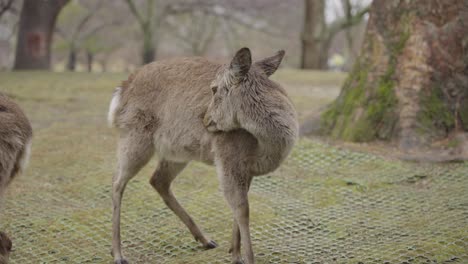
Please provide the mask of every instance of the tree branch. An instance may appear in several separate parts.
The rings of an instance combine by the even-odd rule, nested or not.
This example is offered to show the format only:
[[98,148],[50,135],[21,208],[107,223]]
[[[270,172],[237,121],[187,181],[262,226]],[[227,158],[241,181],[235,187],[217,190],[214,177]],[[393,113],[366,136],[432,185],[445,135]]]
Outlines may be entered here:
[[108,23],[103,23],[99,25],[94,28],[89,32],[85,34],[84,33],[80,39],[80,40],[84,40],[88,38],[93,35],[94,35],[104,28],[111,26],[119,25],[123,22],[120,20],[115,20]]
[[4,13],[10,9],[12,5],[13,1],[14,0],[7,0],[7,1],[4,5],[3,1],[1,2],[0,9],[0,17],[2,17]]
[[64,31],[59,27],[55,27],[54,32],[58,34],[58,35],[64,39],[67,39],[67,37]]
[[180,32],[177,27],[180,26],[179,24],[169,19],[165,21],[169,27],[173,29],[169,31],[171,35],[172,35],[182,41],[181,43],[185,45],[189,48],[190,48],[191,39],[185,35]]
[[87,11],[89,12],[85,15],[76,28],[71,38],[71,42],[74,42],[79,34],[83,29],[87,22],[95,15],[97,11],[101,8],[103,1],[98,1],[98,2],[94,8],[90,10]]
[[[357,11],[358,12],[354,15],[351,14],[351,10],[345,10],[345,12],[350,14],[345,14],[345,17],[341,18],[338,19],[332,22],[328,28],[328,34],[329,36],[333,36],[340,31],[346,28],[351,27],[357,24],[362,21],[363,17],[369,12],[370,7],[368,6],[367,6],[362,9]],[[345,9],[351,8],[349,7],[345,7]]]
[[284,34],[268,30],[267,25],[265,21],[258,20],[253,17],[248,15],[244,12],[242,12],[235,10],[227,10],[227,8],[219,4],[212,4],[201,2],[194,4],[178,4],[168,5],[166,8],[166,13],[170,15],[174,15],[193,12],[196,9],[208,15],[211,15],[232,21],[238,24],[272,36],[277,37],[284,38]]
[[136,18],[141,26],[144,27],[145,23],[145,21],[141,15],[138,11],[133,1],[134,0],[125,0],[129,8],[132,13]]

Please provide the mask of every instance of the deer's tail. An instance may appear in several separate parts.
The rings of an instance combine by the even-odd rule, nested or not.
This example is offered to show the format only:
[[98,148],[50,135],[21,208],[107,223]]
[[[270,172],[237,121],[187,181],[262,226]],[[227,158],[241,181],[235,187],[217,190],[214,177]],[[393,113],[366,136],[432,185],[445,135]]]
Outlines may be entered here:
[[112,99],[110,103],[108,115],[108,123],[109,127],[113,127],[115,126],[115,122],[117,110],[120,104],[121,95],[122,89],[122,87],[118,87],[114,90],[113,94]]
[[19,156],[19,158],[17,162],[18,170],[20,173],[24,171],[28,165],[31,153],[32,138],[29,138],[25,145],[23,150]]
[[19,174],[23,173],[28,165],[31,151],[32,139],[32,137],[29,137],[24,145],[22,144],[21,143],[21,148],[18,153],[15,159],[14,165],[10,174],[10,176],[7,180],[6,184],[9,184],[14,177]]
[[116,118],[121,102],[122,95],[123,91],[127,89],[130,85],[134,79],[135,77],[136,72],[135,72],[128,77],[128,79],[122,82],[121,86],[115,88],[110,104],[109,108],[108,117],[108,123],[109,127],[113,127],[116,126]]

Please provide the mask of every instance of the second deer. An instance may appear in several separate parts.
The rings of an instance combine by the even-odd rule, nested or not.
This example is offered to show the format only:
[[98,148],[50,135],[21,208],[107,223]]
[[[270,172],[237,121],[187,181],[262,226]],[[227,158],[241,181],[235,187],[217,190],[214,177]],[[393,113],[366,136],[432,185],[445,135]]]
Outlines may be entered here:
[[[32,129],[29,121],[19,106],[6,96],[0,92],[0,207],[3,199],[3,193],[14,177],[19,173],[24,170],[29,158],[32,136]],[[8,262],[8,258],[12,247],[11,241],[5,233],[0,232],[0,264],[4,264]]]

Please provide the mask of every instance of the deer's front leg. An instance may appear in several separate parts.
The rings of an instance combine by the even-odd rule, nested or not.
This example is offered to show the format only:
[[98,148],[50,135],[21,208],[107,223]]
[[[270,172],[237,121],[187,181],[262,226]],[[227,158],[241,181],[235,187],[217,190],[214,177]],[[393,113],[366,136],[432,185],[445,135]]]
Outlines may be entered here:
[[[245,261],[246,264],[254,264],[254,257],[251,240],[249,225],[249,214],[248,191],[251,179],[242,178],[237,175],[223,175],[222,183],[225,197],[232,210],[234,219],[238,225],[241,241],[243,245]],[[234,263],[242,263],[239,252],[235,252],[233,247],[233,258]],[[235,245],[236,233],[235,225],[233,231],[233,245]]]
[[229,251],[232,255],[232,263],[235,264],[243,264],[241,252],[241,237],[239,227],[235,218],[233,221],[233,227],[232,236],[231,247]]

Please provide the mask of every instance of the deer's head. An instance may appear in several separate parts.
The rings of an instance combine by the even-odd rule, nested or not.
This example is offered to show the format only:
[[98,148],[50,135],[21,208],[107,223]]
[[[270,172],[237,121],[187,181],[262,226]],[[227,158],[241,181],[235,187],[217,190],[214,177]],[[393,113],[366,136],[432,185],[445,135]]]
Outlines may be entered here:
[[252,64],[251,53],[248,48],[241,48],[235,55],[231,62],[220,70],[211,84],[211,88],[213,95],[204,118],[204,124],[210,132],[223,131],[230,131],[236,129],[241,128],[239,117],[246,114],[245,111],[253,111],[249,108],[249,104],[255,103],[255,98],[262,98],[261,94],[269,91],[263,85],[266,79],[277,70],[285,54],[283,50],[277,52],[274,56],[266,58]]

